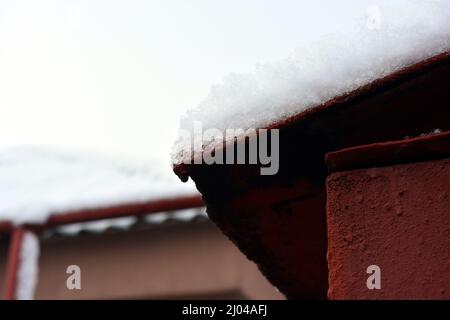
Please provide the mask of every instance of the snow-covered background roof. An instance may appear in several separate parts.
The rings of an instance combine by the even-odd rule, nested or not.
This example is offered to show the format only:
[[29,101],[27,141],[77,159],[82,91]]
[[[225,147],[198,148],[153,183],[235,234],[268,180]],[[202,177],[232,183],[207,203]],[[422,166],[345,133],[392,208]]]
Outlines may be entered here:
[[[0,221],[9,221],[15,224],[32,223],[43,223],[52,214],[84,209],[106,207],[123,204],[146,202],[163,198],[167,199],[198,194],[193,184],[183,184],[171,173],[170,164],[161,162],[156,160],[145,164],[125,163],[115,160],[87,155],[63,153],[45,150],[21,148],[14,148],[0,151]],[[134,222],[129,219],[118,219],[89,224],[94,229],[107,228],[111,225],[127,225]],[[152,218],[163,220],[171,216],[156,216]],[[184,214],[189,218],[194,215],[188,211]],[[79,227],[88,228],[87,225],[73,226],[74,230]],[[184,213],[179,213],[181,220]]]
[[[352,31],[340,32],[338,26],[331,26],[330,34],[310,43],[305,43],[287,58],[276,63],[260,65],[250,74],[232,74],[224,79],[222,83],[211,88],[209,95],[195,108],[190,111],[181,120],[182,132],[193,132],[195,122],[201,123],[203,129],[216,128],[220,130],[235,129],[261,128],[327,102],[335,97],[351,92],[378,79],[426,59],[450,50],[450,0],[414,0],[394,1],[388,4],[384,2],[380,5],[374,0],[374,5],[361,13],[360,18],[355,20]],[[192,156],[190,141],[180,137],[174,145],[172,161],[176,164],[183,162]],[[200,152],[208,145],[203,145],[203,149],[193,151]],[[301,39],[291,39],[295,42]]]
[[111,231],[126,231],[140,227],[159,227],[163,225],[200,222],[209,220],[204,207],[199,208],[195,208],[179,210],[167,212],[161,212],[145,215],[139,218],[134,216],[125,217],[86,222],[76,223],[61,226],[50,230],[46,230],[45,237],[51,237],[56,235],[67,236],[77,236],[83,233],[96,234],[102,234]]

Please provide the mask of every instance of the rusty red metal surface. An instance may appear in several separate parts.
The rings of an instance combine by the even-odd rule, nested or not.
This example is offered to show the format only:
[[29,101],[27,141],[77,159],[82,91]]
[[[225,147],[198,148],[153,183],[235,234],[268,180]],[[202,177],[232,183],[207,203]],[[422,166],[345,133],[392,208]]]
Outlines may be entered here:
[[12,231],[11,238],[9,248],[7,264],[6,282],[5,298],[8,300],[12,300],[16,299],[17,279],[17,275],[20,262],[20,253],[22,242],[23,236],[26,230],[22,228],[17,228]]
[[448,54],[444,54],[406,69],[349,94],[332,100],[323,105],[271,126],[280,129],[280,170],[275,176],[260,176],[258,165],[204,165],[184,164],[176,166],[173,171],[183,180],[191,177],[202,194],[210,217],[221,229],[251,260],[255,261],[269,280],[289,298],[311,298],[326,299],[328,277],[326,256],[327,242],[325,181],[328,173],[324,161],[325,155],[330,152],[355,146],[401,139],[430,132],[438,128],[444,131],[450,130],[450,58]]
[[[450,158],[445,159],[339,172],[330,175],[327,182],[328,248],[329,288],[328,295],[329,299],[450,299],[450,270],[449,265],[450,243]],[[370,275],[366,273],[367,268],[373,265],[379,266],[380,289],[369,289],[366,282]]]

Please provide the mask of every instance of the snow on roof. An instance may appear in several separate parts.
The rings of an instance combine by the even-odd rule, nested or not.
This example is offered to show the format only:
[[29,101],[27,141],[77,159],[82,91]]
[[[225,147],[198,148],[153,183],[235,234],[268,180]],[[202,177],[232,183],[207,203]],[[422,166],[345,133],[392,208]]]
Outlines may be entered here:
[[[202,129],[216,128],[223,131],[227,129],[237,129],[262,128],[311,108],[322,104],[334,98],[351,92],[374,81],[414,64],[450,50],[450,0],[405,0],[382,5],[373,5],[355,21],[353,31],[344,33],[334,32],[320,39],[316,42],[297,49],[290,57],[276,63],[258,66],[252,74],[233,74],[224,79],[222,84],[212,87],[208,96],[198,107],[189,111],[181,121],[181,132],[190,132],[194,135],[194,123],[201,123]],[[191,158],[191,142],[180,135],[173,149],[172,160],[175,164],[181,163]],[[208,144],[204,144],[199,150],[193,150],[195,154],[203,151]]]
[[104,158],[32,149],[17,148],[0,151],[0,221],[9,221],[15,224],[34,223],[44,223],[52,214],[85,209],[90,209],[125,204],[146,202],[163,198],[167,199],[179,197],[196,195],[197,192],[193,184],[183,185],[171,172],[169,163],[165,164],[159,161],[154,161],[145,166],[130,165]]
[[154,213],[146,215],[139,219],[133,216],[110,219],[104,219],[96,221],[76,223],[62,226],[59,227],[54,230],[48,231],[47,236],[51,236],[55,234],[59,234],[65,236],[76,236],[83,232],[87,233],[100,234],[112,230],[119,230],[124,231],[129,230],[141,222],[147,225],[162,225],[170,222],[183,223],[193,222],[199,220],[207,220],[208,218],[204,207],[199,208],[195,208],[166,212]]

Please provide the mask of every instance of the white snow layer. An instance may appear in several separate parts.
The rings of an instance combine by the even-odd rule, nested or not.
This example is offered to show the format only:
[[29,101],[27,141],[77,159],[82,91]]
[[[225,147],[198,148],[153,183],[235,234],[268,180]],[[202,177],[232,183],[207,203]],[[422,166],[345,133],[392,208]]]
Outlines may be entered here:
[[[237,129],[262,128],[276,121],[281,120],[328,101],[335,97],[348,93],[375,80],[428,58],[450,50],[450,0],[406,0],[378,6],[374,0],[374,4],[355,21],[353,31],[343,33],[334,32],[312,43],[299,48],[286,59],[272,64],[259,65],[252,74],[232,74],[225,78],[222,84],[213,86],[205,100],[196,108],[191,110],[181,120],[180,135],[173,149],[172,160],[175,164],[187,161],[192,157],[191,144],[196,135],[193,125],[200,123],[203,129],[217,128],[223,132],[226,129]],[[201,153],[208,145],[208,141],[202,145],[198,144],[193,153]],[[193,137],[186,137],[189,132]]]
[[[135,217],[121,217],[123,218],[104,219],[96,221],[77,223],[62,226],[57,228],[57,231],[61,234],[69,236],[76,236],[82,231],[87,231],[93,233],[102,233],[111,228],[125,230],[127,230],[133,226],[139,220]],[[143,221],[148,224],[154,224],[159,225],[171,220],[183,223],[188,222],[200,217],[208,217],[204,208],[193,208],[189,209],[186,209],[167,212],[154,213],[143,216]]]
[[34,149],[17,148],[0,151],[0,221],[10,221],[17,225],[28,223],[44,223],[51,214],[76,210],[97,208],[130,203],[137,203],[197,194],[194,184],[182,184],[171,171],[170,165],[156,161],[144,166],[131,166],[90,156],[73,155]]
[[40,246],[38,238],[34,232],[26,231],[23,236],[22,243],[20,250],[19,259],[20,258],[17,276],[16,298],[19,300],[30,300],[34,298],[34,294],[38,279],[39,261]]

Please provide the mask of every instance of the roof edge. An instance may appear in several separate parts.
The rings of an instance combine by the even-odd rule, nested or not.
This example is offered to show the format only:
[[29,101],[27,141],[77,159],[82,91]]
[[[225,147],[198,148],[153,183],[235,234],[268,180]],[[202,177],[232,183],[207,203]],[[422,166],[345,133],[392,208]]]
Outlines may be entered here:
[[[268,129],[281,129],[286,128],[296,123],[304,121],[310,118],[319,116],[321,112],[334,108],[338,108],[342,105],[356,101],[372,95],[374,95],[389,89],[409,80],[414,77],[428,72],[443,65],[450,64],[450,52],[445,52],[432,57],[411,65],[374,81],[348,93],[334,98],[324,103],[300,112],[299,113],[282,120],[274,122],[265,127]],[[194,154],[191,158],[191,163],[178,163],[172,165],[174,173],[185,183],[188,179],[196,158],[202,156],[203,153]],[[215,148],[226,148],[230,145],[235,143],[235,141],[228,141],[224,144]]]

